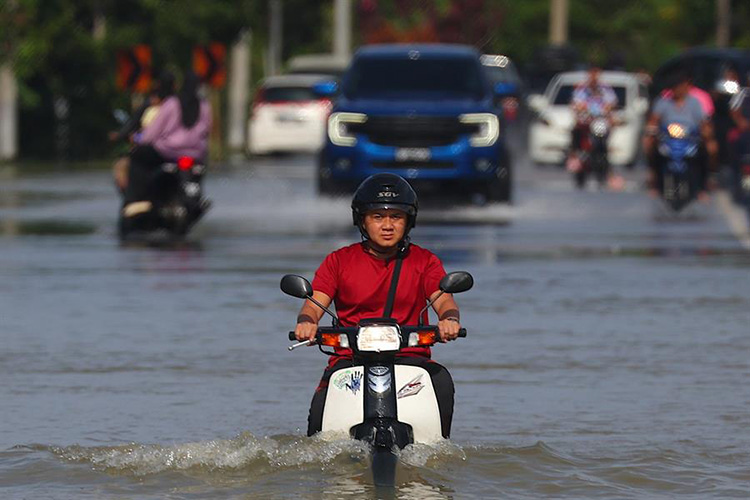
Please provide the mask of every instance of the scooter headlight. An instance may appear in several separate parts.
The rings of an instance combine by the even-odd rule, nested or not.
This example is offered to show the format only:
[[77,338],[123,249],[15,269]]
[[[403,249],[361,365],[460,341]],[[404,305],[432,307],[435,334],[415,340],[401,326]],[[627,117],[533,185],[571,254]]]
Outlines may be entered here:
[[463,114],[459,116],[460,123],[478,125],[478,130],[470,136],[470,144],[475,147],[485,147],[492,146],[499,139],[499,121],[497,115],[490,113],[473,113],[469,114]]
[[401,343],[400,329],[395,325],[368,325],[360,327],[358,333],[357,346],[359,351],[379,352],[399,350]]
[[608,131],[608,124],[606,119],[602,118],[598,118],[593,120],[591,124],[591,130],[593,134],[599,137],[602,137],[606,135]]
[[351,133],[350,126],[354,124],[360,124],[367,121],[367,115],[359,113],[336,112],[330,115],[328,121],[328,135],[332,143],[338,146],[346,146],[351,147],[356,145],[357,140],[355,135]]
[[681,139],[685,138],[687,134],[687,130],[681,125],[677,123],[672,123],[667,126],[667,131],[670,137],[677,139]]

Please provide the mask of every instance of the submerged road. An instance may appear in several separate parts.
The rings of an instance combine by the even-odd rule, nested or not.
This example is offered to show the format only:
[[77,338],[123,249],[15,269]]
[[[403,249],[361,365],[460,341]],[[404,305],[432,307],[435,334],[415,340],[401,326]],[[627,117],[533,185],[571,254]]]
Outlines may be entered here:
[[[313,157],[297,156],[242,161],[210,171],[205,189],[215,206],[183,245],[120,247],[115,236],[116,195],[106,170],[0,168],[0,488],[8,498],[127,498],[204,497],[241,498],[360,498],[374,495],[365,476],[364,451],[352,441],[329,443],[303,438],[309,399],[326,360],[313,348],[288,353],[286,335],[301,304],[279,292],[278,281],[285,272],[311,276],[326,253],[357,239],[347,200],[318,200],[313,191]],[[434,356],[453,372],[457,393],[452,440],[440,446],[407,449],[397,498],[674,498],[747,498],[750,484],[750,364],[750,259],[739,215],[719,195],[675,217],[641,191],[642,171],[628,172],[625,191],[575,190],[564,171],[520,163],[516,171],[516,203],[512,206],[432,207],[422,210],[412,240],[438,253],[448,270],[468,270],[476,277],[476,288],[457,297],[469,338],[434,349]]]

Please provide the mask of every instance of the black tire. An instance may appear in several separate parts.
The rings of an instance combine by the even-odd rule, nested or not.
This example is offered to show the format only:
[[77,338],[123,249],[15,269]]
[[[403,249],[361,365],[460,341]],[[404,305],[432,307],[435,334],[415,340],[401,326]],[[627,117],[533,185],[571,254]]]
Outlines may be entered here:
[[574,174],[574,184],[576,188],[581,189],[585,188],[587,177],[586,168],[582,169]]
[[353,194],[355,186],[332,179],[329,173],[326,176],[326,172],[330,172],[329,168],[326,164],[325,156],[322,152],[318,157],[317,180],[317,192],[319,196],[334,197]]
[[606,156],[602,155],[598,155],[593,159],[593,163],[592,165],[597,181],[601,187],[605,186],[608,177],[609,169],[609,165]]
[[117,227],[117,232],[119,240],[122,241],[126,240],[129,233],[129,230],[127,220],[123,216],[121,212],[118,216]]
[[495,176],[489,181],[487,189],[487,199],[491,202],[512,203],[512,170],[510,156],[506,149],[503,155],[498,168],[496,169]]

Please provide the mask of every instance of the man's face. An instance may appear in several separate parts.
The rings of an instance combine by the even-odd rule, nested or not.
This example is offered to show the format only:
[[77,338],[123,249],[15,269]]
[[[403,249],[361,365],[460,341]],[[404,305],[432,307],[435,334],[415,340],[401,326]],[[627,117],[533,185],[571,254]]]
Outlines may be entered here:
[[364,217],[364,228],[371,242],[378,246],[386,249],[396,247],[398,243],[404,236],[406,230],[407,220],[407,214],[401,210],[391,209],[378,209],[366,213]]
[[593,88],[598,86],[599,82],[600,70],[597,68],[589,70],[589,87]]
[[673,88],[673,94],[675,98],[679,99],[685,97],[689,93],[690,85],[690,81],[684,80],[675,85]]

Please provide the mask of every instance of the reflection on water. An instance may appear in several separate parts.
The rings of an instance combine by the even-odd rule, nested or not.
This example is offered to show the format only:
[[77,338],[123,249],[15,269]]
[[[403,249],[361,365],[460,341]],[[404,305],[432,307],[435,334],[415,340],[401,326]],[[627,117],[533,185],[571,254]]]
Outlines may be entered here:
[[48,220],[16,220],[12,218],[4,218],[1,226],[0,236],[22,236],[26,235],[37,236],[71,236],[88,235],[97,231],[98,225],[86,221]]

